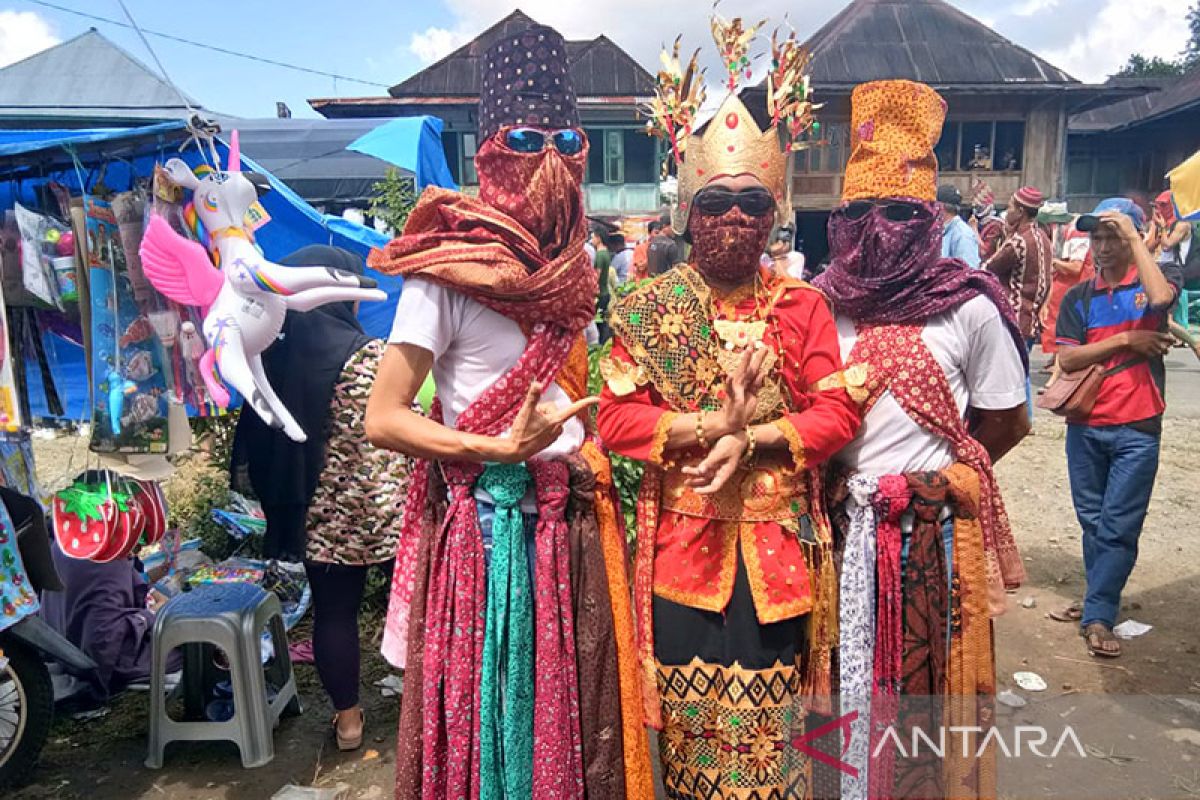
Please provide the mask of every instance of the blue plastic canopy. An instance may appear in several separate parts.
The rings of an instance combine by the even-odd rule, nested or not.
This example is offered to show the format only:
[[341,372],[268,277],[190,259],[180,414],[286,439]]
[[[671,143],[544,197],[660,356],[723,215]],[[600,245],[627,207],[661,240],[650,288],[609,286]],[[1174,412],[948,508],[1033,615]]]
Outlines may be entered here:
[[[37,192],[47,181],[57,181],[76,195],[92,187],[101,174],[107,188],[119,192],[131,188],[136,180],[150,175],[155,164],[177,156],[193,167],[207,162],[210,153],[189,142],[184,122],[170,122],[130,129],[0,131],[0,210],[11,208],[14,202],[37,208]],[[273,189],[260,200],[271,221],[256,231],[256,239],[267,257],[276,260],[306,245],[319,243],[342,247],[366,257],[371,249],[386,244],[388,236],[345,219],[321,214],[254,161],[242,155],[242,168],[266,174]],[[393,132],[376,136],[374,144],[390,155],[382,157],[414,173],[421,186],[432,184],[453,187],[440,139],[441,121],[432,117],[396,120],[401,126],[383,125],[372,134],[389,129]],[[51,333],[45,333],[46,350],[67,418],[80,420],[86,412],[88,384],[81,347]],[[367,272],[389,296],[385,302],[362,304],[359,317],[369,336],[387,338],[403,280],[386,276],[367,268]],[[36,376],[37,368],[29,365],[31,411],[38,416],[48,416]],[[223,168],[229,156],[227,143],[218,138],[216,146]]]
[[441,143],[443,123],[440,118],[429,116],[396,118],[363,135],[348,145],[346,149],[362,153],[396,165],[413,173],[418,192],[430,185],[451,189],[458,188],[450,172]]

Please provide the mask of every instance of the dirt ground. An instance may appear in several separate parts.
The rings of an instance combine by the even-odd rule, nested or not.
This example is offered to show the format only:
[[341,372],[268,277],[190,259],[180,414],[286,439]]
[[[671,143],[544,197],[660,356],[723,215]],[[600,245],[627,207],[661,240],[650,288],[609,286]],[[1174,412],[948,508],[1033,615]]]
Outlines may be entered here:
[[[1018,711],[1000,710],[1019,724],[1071,724],[1087,758],[1001,760],[1002,797],[1200,798],[1200,580],[1200,488],[1197,483],[1200,448],[1200,362],[1178,349],[1169,361],[1169,410],[1155,495],[1142,539],[1139,561],[1126,592],[1123,616],[1155,626],[1149,634],[1125,643],[1125,656],[1114,662],[1090,660],[1074,626],[1050,621],[1045,612],[1081,595],[1083,585],[1079,535],[1070,500],[1064,452],[1064,427],[1055,417],[1038,412],[1034,434],[999,465],[998,474],[1029,574],[1027,585],[1010,597],[1012,609],[995,625],[998,688],[1015,689],[1029,704]],[[51,798],[105,800],[260,800],[288,783],[319,786],[348,785],[350,798],[377,799],[391,796],[397,701],[383,698],[372,683],[389,671],[376,654],[376,633],[364,634],[363,698],[367,709],[368,738],[363,752],[339,755],[328,732],[329,708],[310,665],[296,667],[306,708],[302,717],[284,721],[276,734],[276,757],[268,767],[243,771],[232,745],[179,744],[169,748],[164,770],[145,769],[146,695],[126,694],[106,718],[90,722],[58,721],[32,784],[10,795],[15,800]],[[1021,670],[1034,671],[1049,685],[1042,693],[1017,689],[1012,675]]]

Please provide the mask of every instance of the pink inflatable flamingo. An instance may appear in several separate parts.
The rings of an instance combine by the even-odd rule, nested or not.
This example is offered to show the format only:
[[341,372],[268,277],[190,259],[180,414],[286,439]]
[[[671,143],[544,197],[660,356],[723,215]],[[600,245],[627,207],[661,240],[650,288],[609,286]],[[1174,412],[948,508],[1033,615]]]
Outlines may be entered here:
[[181,159],[172,159],[164,166],[174,182],[193,191],[193,204],[218,253],[220,269],[215,268],[204,247],[176,233],[164,218],[152,214],[139,251],[145,275],[161,293],[181,304],[197,306],[205,311],[203,332],[208,348],[201,361],[201,375],[214,401],[227,408],[231,396],[220,381],[233,385],[265,423],[301,443],[307,436],[267,382],[260,354],[278,338],[287,310],[307,311],[326,303],[384,300],[386,296],[371,279],[325,266],[291,267],[267,261],[253,245],[242,223],[247,212],[269,185],[265,175],[241,171],[238,132],[233,130],[227,171],[216,170],[199,179]]

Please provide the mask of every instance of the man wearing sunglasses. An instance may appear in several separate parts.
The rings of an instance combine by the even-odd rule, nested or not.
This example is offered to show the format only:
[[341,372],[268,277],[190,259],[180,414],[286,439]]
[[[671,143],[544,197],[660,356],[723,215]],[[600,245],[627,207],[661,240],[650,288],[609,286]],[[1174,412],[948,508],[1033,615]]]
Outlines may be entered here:
[[[839,591],[840,631],[839,673],[842,713],[859,710],[845,761],[861,769],[858,776],[842,776],[842,798],[995,796],[995,762],[946,750],[946,761],[924,758],[870,758],[868,733],[902,720],[927,731],[940,729],[943,707],[948,725],[988,727],[995,680],[990,616],[1003,610],[1005,591],[1025,578],[991,466],[1026,434],[1024,339],[996,277],[941,255],[942,217],[936,194],[937,165],[935,151],[947,105],[929,86],[906,81],[881,81],[858,86],[852,94],[851,153],[843,183],[843,201],[829,221],[830,267],[816,282],[833,301],[846,369],[843,378],[863,411],[863,424],[855,440],[835,458],[841,472],[829,494],[840,499],[832,513],[843,543]],[[970,703],[954,703],[952,695],[969,695]]]
[[[609,503],[607,460],[586,436],[581,413],[597,401],[586,397],[587,358],[582,333],[594,317],[598,280],[584,247],[587,229],[581,186],[588,150],[570,84],[565,41],[555,30],[538,26],[500,37],[481,57],[477,199],[434,188],[423,194],[401,237],[370,256],[373,268],[406,277],[393,329],[368,405],[365,430],[373,443],[417,458],[406,507],[383,648],[391,663],[407,667],[396,768],[397,798],[651,797],[653,793],[633,655],[630,620],[623,547],[611,506],[598,516],[593,503]],[[410,411],[411,402],[432,371],[438,399],[429,418]]]
[[641,496],[654,498],[638,511],[636,604],[641,662],[649,681],[649,722],[659,729],[664,782],[670,797],[806,797],[807,766],[789,741],[805,724],[796,714],[801,693],[829,696],[833,567],[829,526],[815,489],[816,466],[849,441],[859,424],[853,404],[843,386],[815,387],[841,369],[836,334],[825,299],[809,285],[759,265],[773,227],[792,217],[786,200],[787,162],[777,129],[762,131],[737,96],[731,93],[705,130],[688,141],[681,165],[676,227],[691,240],[691,256],[617,303],[612,316],[614,337],[598,419],[601,436],[612,451],[648,463]]

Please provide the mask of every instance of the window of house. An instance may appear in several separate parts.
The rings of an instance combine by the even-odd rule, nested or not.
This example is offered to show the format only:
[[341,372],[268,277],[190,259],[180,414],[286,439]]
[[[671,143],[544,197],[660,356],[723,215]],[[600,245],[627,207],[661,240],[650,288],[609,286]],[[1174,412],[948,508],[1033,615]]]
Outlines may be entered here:
[[993,141],[994,123],[988,122],[963,122],[960,127],[961,131],[959,149],[958,170],[963,171],[989,171],[993,170],[994,139]]
[[604,174],[604,143],[605,131],[601,129],[584,129],[589,141],[589,154],[585,172],[584,183],[590,183],[602,182]]
[[1024,122],[1016,121],[995,122],[995,128],[993,158],[993,168],[1000,171],[1020,171],[1023,167],[1023,148],[1025,133],[1025,127]]
[[[1023,152],[1025,125],[1024,121],[962,121],[955,123],[948,123],[938,146],[939,164],[942,171],[981,171],[1014,172],[1023,169]],[[956,134],[958,138],[957,147],[952,150],[950,136]],[[956,160],[952,154],[958,155]]]
[[464,185],[477,185],[479,181],[473,160],[477,151],[477,133],[462,133],[461,157],[462,161],[461,173],[463,177],[460,183]]
[[444,131],[442,135],[442,142],[447,164],[456,183],[463,184],[460,160],[460,135],[456,132]]
[[620,184],[625,182],[625,176],[624,138],[622,130],[606,130],[604,140],[604,182],[610,184]]
[[1092,193],[1093,166],[1093,158],[1089,155],[1079,158],[1068,159],[1067,172],[1067,193],[1086,195]]
[[625,182],[632,184],[649,184],[656,183],[658,179],[658,160],[657,139],[647,134],[644,129],[624,129],[623,134],[623,145],[625,161]]
[[845,123],[828,123],[822,125],[819,143],[798,152],[795,157],[795,172],[828,174],[841,173],[844,169],[849,155],[850,139],[849,125]]
[[940,171],[957,171],[957,158],[960,129],[960,122],[948,122],[943,125],[940,139],[935,147],[935,153]]
[[1093,192],[1100,195],[1116,195],[1122,191],[1122,162],[1115,157],[1103,157],[1096,160],[1094,169]]

